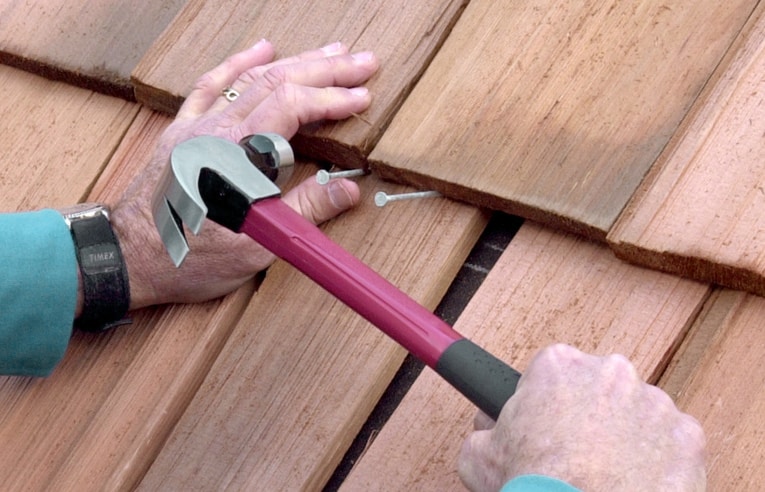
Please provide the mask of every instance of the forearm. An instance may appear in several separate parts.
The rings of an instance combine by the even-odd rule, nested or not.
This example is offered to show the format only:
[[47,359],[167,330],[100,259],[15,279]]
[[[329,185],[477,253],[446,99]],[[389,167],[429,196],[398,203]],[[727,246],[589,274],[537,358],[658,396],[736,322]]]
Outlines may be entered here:
[[[46,209],[34,212],[0,214],[0,269],[3,273],[0,291],[0,374],[47,376],[63,357],[72,333],[74,320],[81,316],[85,305],[83,279],[79,266],[72,236],[63,215],[67,211]],[[126,222],[122,220],[120,228],[114,229],[119,241],[128,244],[124,261],[138,274],[131,289],[139,293],[131,304],[131,308],[151,304],[152,300],[138,279],[147,277],[153,266],[140,261],[137,257],[141,250]],[[133,227],[141,222],[135,220]]]

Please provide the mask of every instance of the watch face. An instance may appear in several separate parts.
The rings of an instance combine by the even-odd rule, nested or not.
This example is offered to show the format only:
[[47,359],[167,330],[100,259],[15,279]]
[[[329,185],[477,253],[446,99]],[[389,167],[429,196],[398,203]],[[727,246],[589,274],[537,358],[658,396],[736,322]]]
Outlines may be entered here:
[[96,203],[83,203],[59,210],[62,214],[68,226],[73,221],[80,219],[94,217],[99,215],[103,215],[109,220],[109,209],[104,205]]
[[92,275],[107,272],[119,271],[122,265],[117,244],[100,243],[92,246],[85,247],[80,250],[80,267],[85,274]]

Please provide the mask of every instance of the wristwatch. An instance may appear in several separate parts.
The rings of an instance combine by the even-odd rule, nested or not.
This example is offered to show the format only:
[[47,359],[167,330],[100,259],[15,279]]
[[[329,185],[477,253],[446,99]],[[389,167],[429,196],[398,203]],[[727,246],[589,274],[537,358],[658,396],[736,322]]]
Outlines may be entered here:
[[102,331],[131,322],[125,318],[130,303],[129,281],[126,267],[118,240],[111,226],[108,206],[94,203],[84,203],[62,211],[63,216],[72,236],[79,265],[83,290],[83,308],[81,314],[75,321],[75,328],[87,331]]

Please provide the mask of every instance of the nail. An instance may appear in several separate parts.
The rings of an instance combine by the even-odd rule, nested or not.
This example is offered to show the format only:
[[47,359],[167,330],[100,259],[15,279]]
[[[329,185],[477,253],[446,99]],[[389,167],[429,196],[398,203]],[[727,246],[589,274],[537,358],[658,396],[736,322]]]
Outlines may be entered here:
[[257,43],[252,46],[253,50],[254,48],[258,48],[264,44],[268,42],[267,41],[264,37],[257,42]]
[[334,55],[342,53],[343,49],[343,43],[338,41],[327,45],[321,48],[321,51],[328,55]]
[[388,203],[394,201],[414,199],[420,198],[437,197],[442,195],[436,191],[424,191],[407,193],[390,195],[381,191],[376,193],[374,198],[375,204],[379,207],[383,207]]
[[352,57],[355,61],[363,63],[367,63],[373,60],[374,56],[373,52],[369,51],[362,51],[364,52],[360,52],[352,54]]
[[369,92],[368,88],[364,87],[355,87],[348,90],[355,96],[362,97],[366,96],[370,93]]
[[334,207],[338,210],[345,210],[349,208],[353,205],[353,199],[342,182],[336,181],[330,183],[327,189],[330,200]]
[[331,173],[325,170],[319,170],[316,175],[316,182],[322,185],[326,185],[330,180],[339,178],[361,176],[367,174],[366,170],[362,169],[351,169],[353,170],[340,171]]

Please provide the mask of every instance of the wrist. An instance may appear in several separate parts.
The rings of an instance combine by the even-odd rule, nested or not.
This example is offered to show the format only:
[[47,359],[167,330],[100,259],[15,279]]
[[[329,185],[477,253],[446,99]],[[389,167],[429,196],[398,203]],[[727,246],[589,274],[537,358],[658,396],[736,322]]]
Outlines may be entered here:
[[156,266],[151,260],[152,245],[160,239],[152,236],[153,231],[147,231],[140,226],[146,222],[147,218],[139,211],[123,203],[116,207],[112,216],[112,227],[121,244],[122,252],[128,275],[128,280],[130,287],[130,309],[133,310],[161,303],[157,296],[152,281],[153,276],[158,274]]

